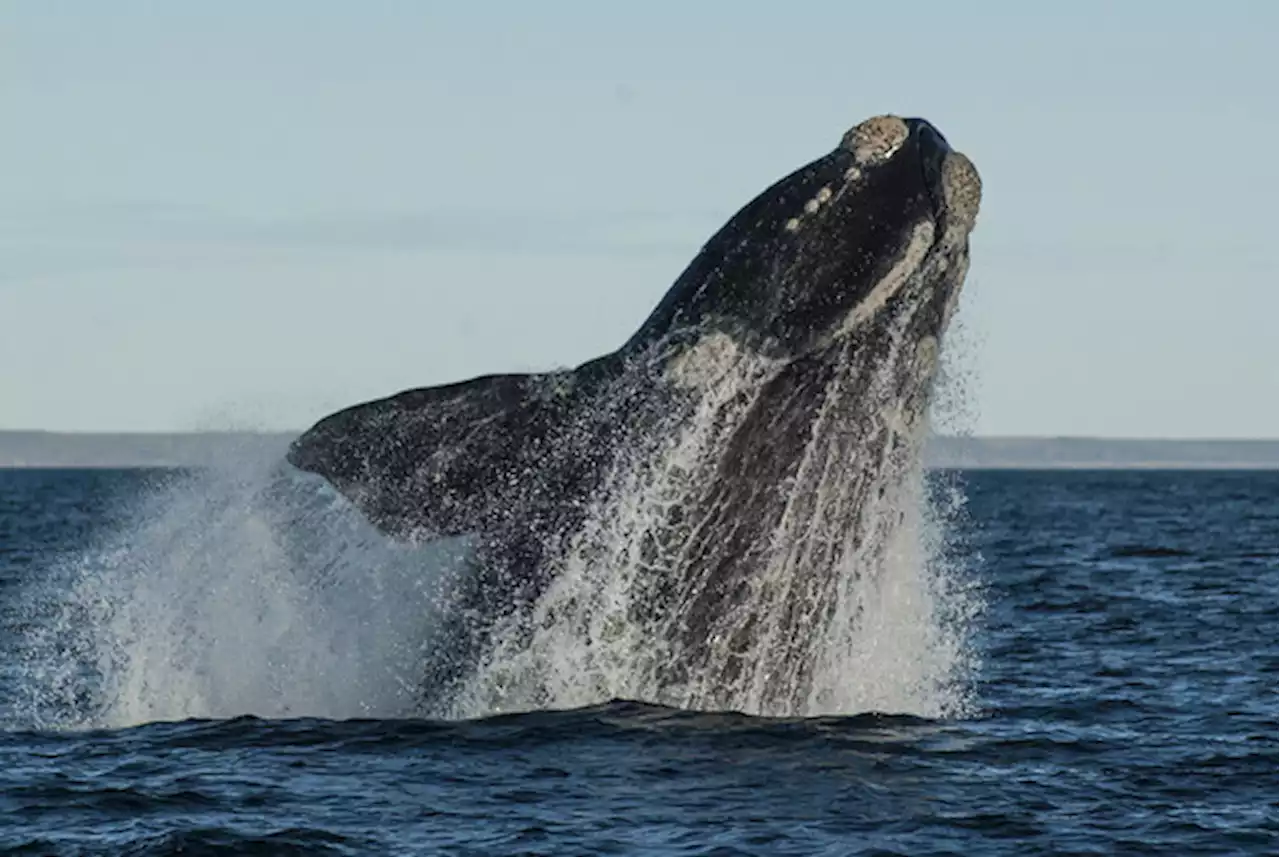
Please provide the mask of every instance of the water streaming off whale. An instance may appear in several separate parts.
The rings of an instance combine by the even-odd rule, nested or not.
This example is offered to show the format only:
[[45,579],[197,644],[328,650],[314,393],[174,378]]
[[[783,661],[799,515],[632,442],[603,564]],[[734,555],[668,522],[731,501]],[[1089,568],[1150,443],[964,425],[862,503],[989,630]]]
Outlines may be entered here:
[[[324,482],[260,458],[224,461],[219,467],[160,483],[106,538],[51,570],[29,600],[33,614],[25,658],[30,698],[22,700],[20,722],[83,726],[236,715],[349,717],[476,716],[521,709],[580,706],[617,697],[681,706],[784,715],[888,711],[933,717],[963,714],[969,697],[969,628],[978,602],[945,548],[964,499],[948,491],[945,476],[925,472],[920,451],[928,433],[926,398],[898,399],[899,372],[920,369],[918,349],[901,346],[871,369],[852,359],[826,383],[818,421],[795,478],[768,491],[787,495],[775,530],[757,535],[768,556],[732,613],[697,617],[702,581],[683,577],[703,522],[679,517],[706,489],[708,474],[726,454],[730,429],[750,412],[764,380],[780,370],[778,363],[736,351],[725,341],[714,341],[678,367],[701,382],[686,411],[621,454],[578,531],[554,556],[557,578],[530,613],[514,616],[496,632],[493,648],[445,706],[423,707],[421,666],[468,549],[467,539],[408,546],[383,537]],[[714,642],[701,654],[685,648],[681,628],[697,618]],[[856,389],[869,420],[853,429],[836,415]],[[864,406],[868,395],[881,396],[876,408]]]
[[[923,463],[928,386],[936,353],[898,335],[883,358],[873,362],[845,353],[823,375],[814,420],[794,471],[777,480],[763,471],[757,484],[780,514],[768,530],[735,533],[724,523],[738,515],[747,526],[761,522],[736,504],[750,497],[706,497],[718,484],[711,476],[733,456],[732,438],[783,366],[715,339],[685,356],[677,372],[698,374],[700,393],[667,425],[620,456],[580,530],[555,552],[556,580],[530,613],[514,615],[494,634],[498,642],[444,714],[468,716],[503,710],[586,705],[608,698],[644,699],[678,707],[798,716],[877,709],[936,716],[963,712],[967,696],[967,622],[978,605],[964,592],[962,578],[942,560],[947,523],[958,513],[955,496],[928,491]],[[743,572],[739,578],[716,563],[718,549]],[[739,595],[723,600],[725,587],[737,587]]]

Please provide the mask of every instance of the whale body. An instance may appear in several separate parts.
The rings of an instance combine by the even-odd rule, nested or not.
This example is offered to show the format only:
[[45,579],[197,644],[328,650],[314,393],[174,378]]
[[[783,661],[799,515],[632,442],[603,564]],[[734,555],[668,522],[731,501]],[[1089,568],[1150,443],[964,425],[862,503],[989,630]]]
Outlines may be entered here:
[[855,556],[869,574],[902,517],[893,507],[894,487],[920,456],[925,413],[943,336],[966,274],[982,186],[973,164],[924,119],[877,116],[849,129],[835,149],[776,182],[741,209],[704,246],[636,333],[616,350],[572,369],[532,374],[501,374],[404,392],[342,410],[321,420],[291,444],[287,461],[326,480],[391,537],[420,541],[466,536],[474,552],[470,575],[450,593],[446,636],[426,667],[428,686],[450,688],[496,650],[567,616],[564,598],[548,609],[570,545],[580,551],[603,507],[617,507],[640,480],[664,485],[662,507],[629,536],[629,613],[661,651],[646,668],[647,686],[662,702],[739,708],[747,686],[756,709],[787,712],[808,692],[824,625],[838,609],[839,570]]

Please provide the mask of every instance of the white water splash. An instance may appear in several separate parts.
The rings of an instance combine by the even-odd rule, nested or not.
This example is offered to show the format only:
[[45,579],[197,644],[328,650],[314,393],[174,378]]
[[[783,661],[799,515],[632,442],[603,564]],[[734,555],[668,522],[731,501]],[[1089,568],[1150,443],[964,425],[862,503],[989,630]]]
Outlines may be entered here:
[[152,721],[236,716],[396,717],[411,714],[418,700],[422,653],[439,589],[458,553],[456,544],[425,550],[392,544],[365,524],[338,495],[316,478],[277,475],[273,466],[253,459],[181,479],[145,499],[127,525],[96,547],[52,570],[33,597],[45,600],[44,619],[31,633],[24,656],[30,694],[23,719],[38,727],[121,726]]

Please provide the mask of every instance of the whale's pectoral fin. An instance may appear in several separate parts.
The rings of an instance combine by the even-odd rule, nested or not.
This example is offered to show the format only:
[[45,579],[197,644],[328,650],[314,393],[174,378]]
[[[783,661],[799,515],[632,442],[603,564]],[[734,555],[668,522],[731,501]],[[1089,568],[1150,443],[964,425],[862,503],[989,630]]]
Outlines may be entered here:
[[490,529],[512,515],[538,515],[552,492],[569,493],[581,475],[582,455],[574,455],[572,439],[585,433],[572,431],[584,396],[573,371],[532,375],[490,375],[455,384],[414,390],[349,408],[326,417],[292,443],[287,460],[300,469],[319,474],[352,500],[375,525],[392,535],[432,538]]

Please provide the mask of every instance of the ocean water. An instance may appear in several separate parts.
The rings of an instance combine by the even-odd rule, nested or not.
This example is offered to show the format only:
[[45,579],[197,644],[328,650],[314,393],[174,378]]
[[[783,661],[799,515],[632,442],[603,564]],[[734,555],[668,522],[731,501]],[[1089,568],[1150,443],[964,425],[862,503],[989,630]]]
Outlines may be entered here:
[[[943,516],[932,521],[930,548],[894,571],[861,642],[868,657],[850,660],[838,709],[790,719],[689,711],[615,698],[541,711],[491,711],[452,721],[415,718],[414,664],[431,641],[432,592],[421,581],[449,564],[449,549],[390,546],[316,493],[310,507],[262,505],[262,482],[167,471],[0,471],[0,851],[27,854],[612,854],[699,855],[1274,854],[1277,850],[1277,482],[1276,472],[976,471],[933,477]],[[304,518],[303,536],[281,541],[282,515]]]

